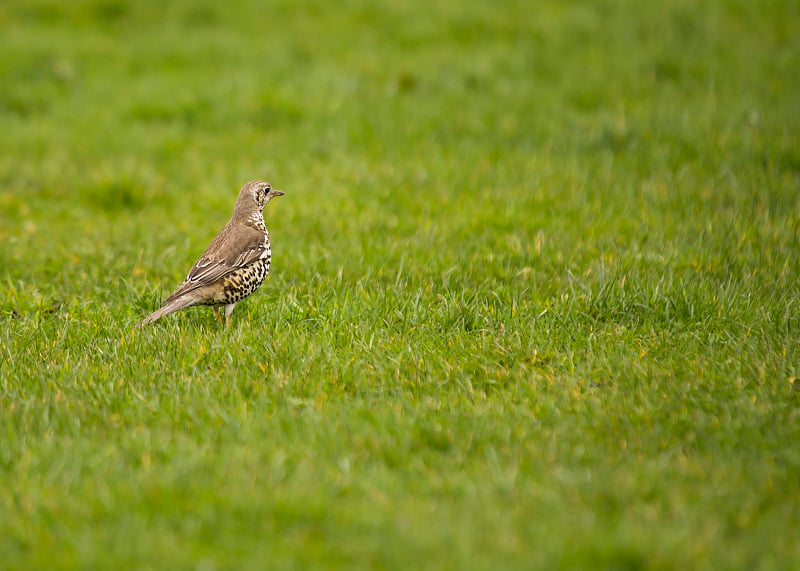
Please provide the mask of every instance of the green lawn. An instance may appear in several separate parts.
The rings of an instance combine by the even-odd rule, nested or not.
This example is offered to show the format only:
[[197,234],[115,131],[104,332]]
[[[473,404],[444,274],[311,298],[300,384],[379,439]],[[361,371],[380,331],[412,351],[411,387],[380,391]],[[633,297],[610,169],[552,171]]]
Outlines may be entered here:
[[[800,94],[800,4],[792,0],[520,1],[164,2],[5,0],[0,8],[0,568],[341,569],[800,569]],[[133,328],[177,285],[230,214],[240,185],[264,177],[287,194],[265,209],[273,244],[273,272],[259,292],[237,306],[230,329],[220,329],[209,308],[187,309],[140,331]]]

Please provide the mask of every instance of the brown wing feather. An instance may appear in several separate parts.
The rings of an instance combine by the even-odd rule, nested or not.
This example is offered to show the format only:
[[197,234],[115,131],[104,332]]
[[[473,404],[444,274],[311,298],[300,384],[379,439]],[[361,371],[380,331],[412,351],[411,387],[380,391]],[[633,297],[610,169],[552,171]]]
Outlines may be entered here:
[[[228,224],[215,238],[197,262],[190,271],[185,280],[164,302],[165,304],[187,293],[218,281],[234,271],[251,264],[261,257],[265,249],[265,238],[262,231],[244,224]],[[231,239],[231,234],[235,234],[235,239]]]

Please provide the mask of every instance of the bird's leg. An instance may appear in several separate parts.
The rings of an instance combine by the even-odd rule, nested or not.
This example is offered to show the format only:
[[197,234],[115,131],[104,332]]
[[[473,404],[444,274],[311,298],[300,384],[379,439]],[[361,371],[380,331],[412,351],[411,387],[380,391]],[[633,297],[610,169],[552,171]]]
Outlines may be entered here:
[[217,306],[213,306],[213,309],[217,322],[221,324],[222,322],[222,320],[219,309]]
[[225,305],[225,319],[226,327],[230,327],[231,321],[230,316],[236,304],[237,303],[233,303]]

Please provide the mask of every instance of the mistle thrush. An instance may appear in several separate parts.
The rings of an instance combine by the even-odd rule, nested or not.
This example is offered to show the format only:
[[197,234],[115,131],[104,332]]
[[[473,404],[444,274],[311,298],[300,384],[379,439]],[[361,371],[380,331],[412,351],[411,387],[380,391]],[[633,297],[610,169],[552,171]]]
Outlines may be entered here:
[[240,191],[231,219],[214,239],[191,270],[183,283],[169,296],[165,299],[161,307],[141,322],[137,327],[142,327],[176,311],[189,307],[203,305],[213,306],[216,319],[221,322],[218,306],[224,305],[226,326],[230,324],[230,316],[237,303],[254,292],[264,281],[270,269],[271,251],[269,236],[265,224],[262,211],[267,202],[274,197],[284,195],[282,191],[274,189],[266,181],[253,181],[244,185]]

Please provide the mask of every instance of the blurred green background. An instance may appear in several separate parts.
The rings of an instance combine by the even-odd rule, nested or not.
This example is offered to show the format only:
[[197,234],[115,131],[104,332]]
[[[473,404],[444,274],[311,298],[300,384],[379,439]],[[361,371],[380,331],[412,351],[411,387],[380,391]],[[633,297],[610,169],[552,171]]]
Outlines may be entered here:
[[[251,2],[80,0],[68,3],[5,0],[0,8],[0,559],[6,568],[434,568],[785,569],[798,566],[800,522],[798,287],[800,276],[800,4],[790,1],[419,1]],[[262,177],[288,193],[265,211],[273,243],[273,272],[260,291],[236,308],[231,329],[220,330],[208,309],[184,311],[140,332],[131,329],[175,287],[229,216],[240,185]]]

